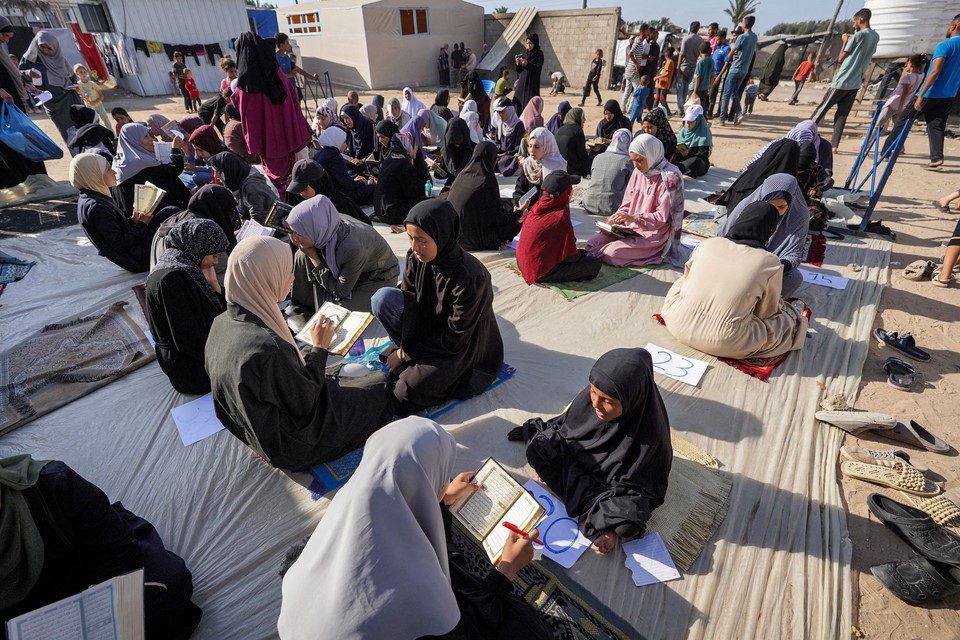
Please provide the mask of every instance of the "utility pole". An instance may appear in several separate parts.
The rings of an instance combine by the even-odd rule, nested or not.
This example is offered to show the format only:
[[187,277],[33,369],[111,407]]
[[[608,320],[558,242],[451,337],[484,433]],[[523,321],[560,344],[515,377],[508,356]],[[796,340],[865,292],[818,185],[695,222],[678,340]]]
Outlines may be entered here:
[[[821,65],[824,64],[823,57],[828,41],[831,39],[838,16],[843,4],[843,0],[838,0],[836,8],[829,25],[828,30],[828,34],[821,43],[817,55],[817,65]],[[816,74],[817,79],[819,79],[819,74]]]
[[587,8],[587,0],[583,0],[582,3],[582,8],[585,9]]

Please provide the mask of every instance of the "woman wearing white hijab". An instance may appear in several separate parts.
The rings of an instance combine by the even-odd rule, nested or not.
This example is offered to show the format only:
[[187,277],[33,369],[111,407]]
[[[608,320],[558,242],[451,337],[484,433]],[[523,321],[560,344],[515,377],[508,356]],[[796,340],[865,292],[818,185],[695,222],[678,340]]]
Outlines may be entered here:
[[584,209],[591,214],[608,216],[617,211],[621,203],[633,170],[633,164],[629,155],[629,150],[632,134],[628,129],[619,129],[614,132],[609,145],[603,153],[597,155],[593,163],[590,182],[581,202]]
[[346,485],[337,493],[301,554],[284,576],[278,630],[281,640],[354,640],[380,638],[411,640],[424,637],[463,638],[548,638],[552,636],[542,619],[529,605],[511,593],[511,582],[517,571],[533,558],[530,542],[510,533],[500,566],[480,582],[448,558],[446,533],[450,525],[440,504],[452,504],[457,498],[481,487],[470,483],[472,472],[461,473],[451,481],[456,460],[456,440],[434,422],[423,418],[410,417],[391,424],[367,439],[361,464]]
[[[77,90],[79,80],[74,73],[71,65],[62,54],[59,41],[55,35],[48,31],[40,30],[33,38],[19,66],[20,70],[30,74],[35,69],[39,71],[41,84],[38,88],[42,91],[49,91],[53,97],[43,104],[43,108],[54,123],[66,144],[72,136],[73,123],[70,116],[70,106],[84,104]],[[0,55],[7,55],[1,51]]]
[[544,127],[539,127],[532,130],[528,137],[527,143],[529,155],[523,159],[513,195],[513,204],[518,207],[520,198],[532,188],[537,187],[537,192],[530,200],[527,209],[531,208],[540,198],[543,179],[554,171],[567,171],[567,163],[561,154],[554,135]]
[[310,336],[316,347],[304,346],[300,351],[277,303],[287,298],[293,279],[293,258],[288,244],[270,236],[255,236],[240,241],[229,256],[225,280],[226,311],[214,319],[205,348],[205,368],[210,377],[215,413],[225,428],[273,466],[297,471],[334,459],[361,446],[369,435],[389,421],[393,413],[386,378],[381,374],[345,379],[325,374],[327,350],[335,334],[333,321],[323,318],[315,324]]
[[410,87],[403,87],[403,100],[401,106],[401,111],[409,116],[409,118],[414,119],[418,115],[421,110],[428,110],[426,106],[417,98]]
[[613,266],[639,266],[662,263],[671,248],[678,244],[682,220],[684,197],[682,176],[677,168],[665,160],[663,144],[656,138],[648,134],[641,134],[630,144],[629,153],[634,169],[619,209],[607,219],[608,223],[627,227],[637,234],[622,237],[601,230],[587,242],[587,253]]

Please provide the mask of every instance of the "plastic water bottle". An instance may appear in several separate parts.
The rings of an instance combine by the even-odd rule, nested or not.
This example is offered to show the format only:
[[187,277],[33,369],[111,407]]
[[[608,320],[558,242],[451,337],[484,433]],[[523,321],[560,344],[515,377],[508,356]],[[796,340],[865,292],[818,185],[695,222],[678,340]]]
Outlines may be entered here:
[[432,197],[433,185],[432,181],[428,180],[425,184],[425,196],[428,198]]

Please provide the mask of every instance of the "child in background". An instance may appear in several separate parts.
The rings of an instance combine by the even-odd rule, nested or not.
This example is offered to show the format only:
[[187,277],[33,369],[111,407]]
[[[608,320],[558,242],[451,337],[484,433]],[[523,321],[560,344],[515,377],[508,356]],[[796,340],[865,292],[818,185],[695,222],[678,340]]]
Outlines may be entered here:
[[805,61],[801,62],[794,74],[793,79],[795,83],[795,90],[792,96],[788,101],[788,104],[793,105],[797,104],[800,92],[808,78],[813,80],[815,75],[815,62],[816,54],[810,53]]
[[221,80],[220,89],[221,94],[229,88],[233,79],[237,78],[237,63],[231,58],[225,57],[220,60],[220,68],[226,77]]
[[700,57],[696,64],[692,86],[692,91],[697,97],[705,110],[709,105],[709,90],[714,76],[712,52],[710,42],[704,41],[700,47]]
[[551,79],[552,83],[552,88],[548,95],[554,96],[565,93],[564,74],[558,70],[553,72],[548,72],[548,75]]
[[755,83],[753,79],[751,78],[746,86],[744,90],[744,101],[743,114],[752,114],[755,102],[759,93],[759,88]]
[[909,58],[895,89],[889,96],[882,107],[874,132],[867,144],[868,148],[872,148],[874,142],[877,136],[881,135],[889,122],[895,121],[910,104],[919,87],[922,80],[927,58],[924,54],[918,54]]
[[78,87],[81,96],[85,104],[96,111],[100,119],[100,124],[106,126],[108,122],[108,118],[107,113],[103,105],[104,99],[104,95],[102,90],[96,82],[91,79],[89,71],[83,64],[76,64],[73,68],[74,72],[80,80]]
[[673,57],[675,52],[674,48],[668,46],[664,51],[664,61],[657,75],[654,79],[656,89],[654,107],[662,106],[667,116],[670,117],[671,113],[667,101],[667,94],[674,78],[675,64]]
[[642,112],[648,96],[650,95],[650,79],[648,75],[643,75],[640,79],[639,85],[633,93],[634,100],[630,117],[631,124],[642,122]]
[[133,123],[133,121],[126,110],[121,107],[116,107],[112,109],[111,114],[116,123],[115,128],[115,133],[119,139],[120,131],[125,124]]
[[184,85],[188,93],[192,107],[187,111],[192,113],[199,109],[201,105],[200,93],[193,78],[191,69],[184,69],[183,73],[185,77]]
[[509,81],[510,72],[505,66],[501,66],[500,69],[501,74],[496,83],[495,90],[495,97],[505,97],[512,91]]

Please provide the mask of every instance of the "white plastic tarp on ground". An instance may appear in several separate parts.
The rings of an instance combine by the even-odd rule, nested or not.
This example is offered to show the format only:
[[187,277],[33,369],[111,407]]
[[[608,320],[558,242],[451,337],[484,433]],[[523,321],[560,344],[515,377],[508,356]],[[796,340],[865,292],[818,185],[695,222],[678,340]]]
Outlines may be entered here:
[[[459,469],[477,468],[491,454],[523,478],[532,476],[520,445],[506,441],[506,430],[533,416],[556,416],[585,383],[593,360],[611,348],[656,344],[710,364],[697,388],[657,375],[674,431],[715,456],[733,481],[729,512],[720,529],[682,580],[635,588],[619,549],[605,557],[588,551],[567,574],[650,638],[833,638],[847,636],[851,622],[851,551],[834,469],[842,433],[814,421],[820,383],[855,397],[880,294],[887,276],[890,243],[875,239],[829,240],[823,271],[852,278],[844,291],[804,284],[798,294],[814,309],[811,336],[802,352],[793,354],[766,384],[678,343],[651,317],[680,271],[664,267],[569,302],[548,288],[530,287],[506,267],[514,251],[478,253],[491,271],[507,362],[518,369],[515,378],[457,407],[439,418],[460,442]],[[117,500],[155,524],[169,549],[183,556],[195,575],[195,600],[205,611],[196,638],[274,638],[280,602],[279,563],[287,547],[314,529],[328,502],[311,500],[307,491],[285,474],[267,466],[225,431],[185,449],[169,416],[170,409],[193,398],[174,392],[156,364],[152,364],[0,439],[0,456],[26,451],[41,459],[62,459]],[[144,278],[124,273],[97,255],[76,226],[0,243],[1,250],[39,263],[23,281],[10,285],[0,298],[0,339],[6,347],[47,323],[101,303],[126,298],[139,322],[143,320],[129,287]],[[712,183],[688,181],[688,209],[711,209],[695,198],[715,190],[716,181],[731,174],[715,170]],[[591,235],[595,219],[575,208],[580,239]],[[405,238],[377,225],[400,257],[405,253]],[[863,266],[859,273],[847,272],[849,262]]]

